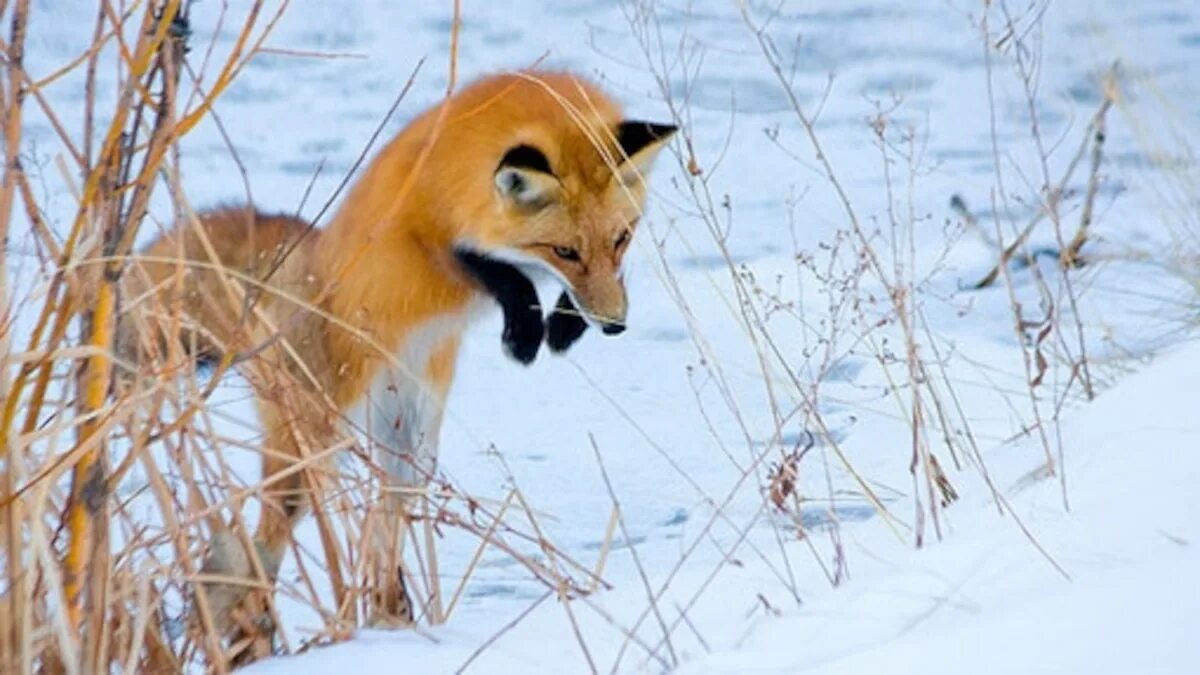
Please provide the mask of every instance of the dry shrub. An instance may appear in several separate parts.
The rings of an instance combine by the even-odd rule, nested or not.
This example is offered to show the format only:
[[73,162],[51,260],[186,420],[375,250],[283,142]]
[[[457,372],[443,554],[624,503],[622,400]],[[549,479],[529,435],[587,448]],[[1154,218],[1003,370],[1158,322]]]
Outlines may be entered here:
[[[259,391],[294,392],[290,371],[271,361],[288,351],[275,334],[258,335],[258,348],[226,355],[207,380],[197,378],[180,336],[199,329],[178,307],[152,305],[136,323],[123,310],[147,298],[122,298],[117,290],[154,191],[167,191],[174,221],[193,226],[197,218],[179,181],[178,139],[212,112],[210,106],[262,46],[286,4],[268,17],[254,1],[229,53],[209,59],[206,45],[190,45],[210,70],[195,72],[185,51],[188,2],[161,0],[124,7],[100,0],[94,42],[56,74],[33,83],[21,58],[30,3],[4,3],[9,28],[2,97],[6,165],[0,192],[0,237],[10,239],[10,223],[21,223],[38,249],[37,286],[18,295],[0,266],[0,396],[4,437],[0,465],[0,563],[0,670],[7,672],[171,672],[205,666],[215,671],[277,651],[296,652],[349,637],[379,602],[374,593],[392,583],[407,587],[419,625],[443,623],[452,615],[485,548],[501,550],[547,590],[515,623],[550,596],[569,601],[605,586],[600,573],[616,530],[628,537],[612,483],[613,514],[597,568],[588,568],[548,542],[536,512],[515,486],[499,500],[480,500],[437,475],[406,518],[410,543],[403,557],[376,557],[375,539],[391,529],[380,471],[357,438],[325,447],[301,438],[303,471],[319,535],[319,549],[293,543],[298,573],[273,587],[262,577],[253,590],[271,622],[236,615],[223,626],[196,590],[210,543],[253,554],[246,515],[269,484],[247,479],[236,451],[261,449],[221,435],[222,412],[208,405],[222,373],[237,366]],[[793,89],[789,69],[760,16],[745,8],[744,22],[814,155],[820,179],[841,209],[841,220],[820,251],[793,250],[794,276],[821,291],[820,321],[735,259],[726,245],[733,218],[684,125],[678,156],[681,198],[722,255],[731,317],[751,343],[774,429],[770,439],[733,463],[741,469],[726,494],[698,493],[712,511],[672,569],[656,575],[640,568],[648,604],[623,634],[665,668],[679,661],[671,641],[710,584],[702,584],[670,620],[660,608],[671,582],[719,524],[739,535],[707,581],[714,579],[765,513],[781,542],[800,535],[832,585],[844,581],[848,567],[837,524],[839,503],[868,504],[899,539],[919,545],[941,534],[939,514],[957,498],[956,473],[976,470],[1001,506],[1005,497],[993,484],[947,366],[947,347],[928,325],[921,279],[894,257],[920,223],[910,215],[890,209],[882,228],[868,222],[848,196],[812,116]],[[979,223],[961,207],[962,226],[988,232],[998,265],[982,282],[1013,287],[1009,262],[1031,256],[1024,245],[1034,227],[1049,223],[1059,243],[1062,279],[1037,281],[1054,308],[1075,303],[1070,273],[1085,253],[1103,150],[1105,114],[1118,96],[1111,82],[1065,175],[1052,176],[1035,122],[1030,141],[1041,152],[1041,189],[1027,199],[1040,207],[1032,223],[1004,222],[1002,203],[986,204],[992,223]],[[828,388],[848,356],[865,359],[889,385],[888,398],[908,431],[903,440],[913,514],[906,524],[886,483],[859,471],[827,412]],[[1094,391],[1081,325],[1054,311],[1033,316],[1013,298],[1011,318],[1025,372],[1031,430],[1044,444],[1047,475],[1062,471],[1053,433],[1063,402]],[[76,212],[64,236],[54,231],[22,165],[22,109],[36,104],[59,134],[66,183],[78,183]],[[688,82],[687,59],[665,60],[654,2],[628,2],[631,31],[677,122],[689,120],[688,102],[670,84]],[[101,68],[112,68],[119,89],[115,109],[102,111],[86,96],[82,130],[65,128],[39,91],[64,73],[82,71],[92,92]],[[727,413],[748,439],[759,436],[738,406],[729,375],[698,328],[695,312],[660,248],[663,279],[690,326],[703,374],[729,408],[711,412],[697,395],[703,414]],[[1031,19],[1010,16],[1001,2],[982,14],[983,52],[1005,62],[1023,85],[1035,121],[1033,66],[1016,25]],[[882,106],[864,131],[876,144],[884,171],[900,166],[905,176],[887,176],[889,202],[921,173],[914,137],[892,126],[890,110]],[[450,532],[474,540],[476,551],[452,588],[443,588],[436,543]],[[221,299],[241,322],[253,314],[255,298],[279,290],[230,274]],[[111,343],[120,320],[148,346],[170,345],[142,364],[115,363]],[[299,638],[282,630],[274,598],[296,601],[320,618],[320,628]],[[736,522],[726,509],[742,489],[761,488],[763,507],[748,523]],[[829,512],[828,549],[818,549],[803,522],[810,502]],[[779,567],[755,550],[798,601],[799,591],[785,552]],[[1065,190],[1078,166],[1091,173],[1082,196]],[[593,663],[568,601],[562,603],[582,650]],[[653,619],[662,640],[647,643],[638,630]],[[1080,204],[1079,222],[1067,222],[1064,199]],[[15,329],[17,315],[32,318],[28,332]],[[1065,381],[1046,377],[1048,368],[1068,370]],[[135,386],[114,386],[114,369]]]
[[[27,25],[37,26],[36,8],[26,0],[8,4],[3,99],[6,164],[0,196],[0,235],[29,238],[37,249],[36,283],[31,290],[8,285],[9,269],[1,267],[0,392],[4,444],[0,459],[0,565],[0,672],[173,672],[204,667],[218,672],[274,652],[294,652],[348,637],[380,602],[377,591],[391,584],[406,586],[418,625],[443,623],[452,615],[485,549],[501,550],[551,593],[568,600],[605,585],[596,574],[545,540],[538,517],[515,486],[499,502],[473,498],[437,475],[405,515],[409,541],[401,561],[394,522],[368,439],[350,438],[325,448],[298,437],[304,456],[288,470],[302,472],[319,534],[319,548],[311,551],[292,541],[298,573],[277,583],[224,579],[251,586],[249,604],[259,602],[267,621],[238,610],[227,619],[212,615],[210,596],[202,564],[214,546],[249,558],[259,573],[264,568],[248,538],[247,514],[280,475],[261,482],[243,460],[264,450],[220,432],[230,421],[210,402],[223,373],[236,367],[255,388],[290,410],[307,411],[324,401],[293,400],[297,381],[275,360],[291,353],[277,331],[258,331],[254,348],[225,354],[205,380],[181,347],[204,327],[154,293],[122,298],[122,276],[139,273],[133,243],[150,216],[151,195],[165,191],[172,221],[186,228],[198,223],[179,178],[178,140],[214,113],[211,105],[259,52],[288,3],[269,10],[258,0],[243,10],[229,51],[190,42],[189,1],[165,0],[131,4],[99,0],[93,41],[49,77],[34,82],[21,60]],[[24,162],[22,110],[32,104],[53,124],[62,153],[62,181],[77,187],[75,214],[65,235],[49,224]],[[216,302],[249,327],[258,297],[281,290],[228,270]],[[68,75],[85,80],[83,129],[68,129],[41,90]],[[476,552],[455,583],[443,588],[436,543],[449,534],[475,541]],[[275,604],[277,596],[299,602],[321,620],[319,628],[300,637],[286,634]],[[122,362],[113,349],[117,331],[132,334],[150,356],[136,363]],[[114,109],[99,110],[94,92],[103,80],[118,83]],[[214,260],[177,263],[176,283],[186,274],[215,268]],[[387,555],[372,544],[380,537],[394,537]],[[235,21],[223,5],[219,24]]]

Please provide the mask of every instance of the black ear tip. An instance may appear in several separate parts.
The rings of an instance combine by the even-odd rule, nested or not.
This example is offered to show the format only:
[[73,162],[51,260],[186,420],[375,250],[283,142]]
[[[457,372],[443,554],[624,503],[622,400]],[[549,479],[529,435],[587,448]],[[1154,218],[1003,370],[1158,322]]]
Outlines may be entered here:
[[657,124],[651,123],[647,125],[650,126],[654,129],[655,136],[660,139],[664,139],[669,137],[678,131],[678,127],[673,124]]
[[624,151],[626,155],[631,157],[647,147],[665,141],[679,129],[674,124],[661,124],[644,121],[625,121],[618,126],[616,135],[618,143]]
[[553,172],[547,157],[542,151],[532,145],[520,144],[509,149],[501,159],[496,170],[498,171],[506,167],[531,170],[553,175]]
[[678,131],[678,127],[673,124],[663,124],[646,121],[629,121],[622,124],[624,128],[633,135],[639,135],[651,141],[658,141],[665,140]]

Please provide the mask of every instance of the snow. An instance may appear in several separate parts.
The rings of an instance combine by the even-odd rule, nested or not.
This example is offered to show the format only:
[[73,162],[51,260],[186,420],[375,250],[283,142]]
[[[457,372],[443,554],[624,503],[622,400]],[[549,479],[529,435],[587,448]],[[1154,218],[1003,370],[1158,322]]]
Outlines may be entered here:
[[1071,511],[1063,511],[1056,486],[1045,481],[1011,492],[1010,501],[1033,530],[1039,542],[1071,576],[1066,582],[1022,538],[1012,524],[986,505],[973,507],[956,519],[954,537],[934,548],[858,568],[853,583],[784,617],[764,621],[738,646],[684,667],[680,672],[949,673],[968,669],[981,673],[1188,673],[1200,664],[1194,617],[1200,606],[1200,587],[1195,582],[1200,563],[1200,528],[1186,506],[1195,496],[1200,463],[1193,446],[1200,427],[1188,397],[1163,394],[1190,391],[1200,370],[1200,345],[1193,343],[1172,351],[1071,417],[1063,429],[1065,447],[1076,449],[1069,464]]
[[[443,428],[441,470],[474,496],[498,501],[517,483],[551,542],[586,566],[598,563],[613,505],[591,443],[598,449],[632,541],[619,532],[602,576],[614,587],[565,606],[546,589],[508,556],[489,549],[447,625],[397,632],[361,630],[345,643],[254,664],[252,673],[456,671],[482,647],[471,672],[586,672],[590,660],[602,671],[762,672],[1199,673],[1200,525],[1193,516],[1200,478],[1194,391],[1200,372],[1200,347],[1187,341],[1197,302],[1175,259],[1200,244],[1195,162],[1186,140],[1200,113],[1200,12],[1187,0],[1144,2],[1058,0],[1046,8],[1037,113],[1059,176],[1100,99],[1099,75],[1119,57],[1129,95],[1110,114],[1093,264],[1072,273],[1082,295],[1077,313],[1056,301],[1063,325],[1083,324],[1100,396],[1086,403],[1073,391],[1050,443],[1063,459],[1060,476],[1036,474],[1046,457],[1036,434],[1007,291],[963,291],[993,265],[996,252],[962,231],[947,202],[957,192],[990,228],[989,199],[996,186],[985,63],[977,24],[984,2],[811,0],[785,3],[768,30],[784,58],[799,57],[792,81],[801,105],[820,112],[816,129],[857,213],[897,273],[919,282],[924,349],[936,345],[965,416],[991,476],[1008,505],[998,509],[975,461],[956,469],[937,438],[930,439],[962,500],[939,512],[940,538],[928,516],[929,496],[908,471],[912,451],[903,363],[877,357],[904,349],[892,327],[859,342],[863,325],[883,315],[887,297],[868,279],[860,292],[879,301],[857,309],[832,305],[835,290],[795,262],[804,253],[836,279],[848,274],[830,251],[848,225],[841,201],[824,178],[786,96],[734,2],[465,2],[459,66],[462,77],[539,62],[592,74],[623,101],[632,116],[665,122],[671,114],[630,26],[652,5],[651,60],[665,68],[722,225],[729,227],[729,266],[688,192],[685,155],[662,157],[654,173],[650,209],[629,258],[630,329],[617,340],[590,333],[563,359],[544,354],[527,370],[501,357],[497,316],[469,333]],[[267,209],[294,210],[312,181],[304,215],[316,216],[421,58],[427,57],[389,132],[442,95],[449,41],[450,3],[295,0],[268,45],[352,54],[339,60],[269,54],[253,61],[216,108],[248,174],[254,201]],[[879,516],[823,438],[800,463],[799,493],[814,500],[801,513],[809,538],[798,540],[792,521],[764,505],[765,468],[812,430],[804,414],[775,423],[804,400],[788,373],[809,385],[829,351],[817,409],[839,446],[889,509]],[[1023,95],[1008,63],[993,57],[999,160],[1008,192],[1029,196],[1041,179]],[[236,163],[211,121],[183,140],[185,186],[197,206],[247,198]],[[28,61],[38,77],[72,56],[91,31],[88,1],[35,2]],[[758,359],[731,278],[745,272],[800,310],[776,312],[766,325],[789,365]],[[256,439],[244,384],[233,377],[214,398],[230,437]],[[452,587],[474,553],[474,541],[449,533],[441,546],[443,584]],[[282,593],[277,597],[293,645],[321,623],[302,603]],[[60,225],[73,208],[51,162],[40,162],[53,221]],[[1030,317],[1043,311],[1029,270],[1013,270],[1014,291]],[[890,186],[869,122],[882,109],[888,113]],[[1043,413],[1066,388],[1068,368],[1054,362],[1041,392]],[[195,45],[209,43],[217,2],[195,3]],[[45,93],[62,107],[80,95],[69,77]],[[1035,207],[1014,198],[1001,211],[1022,225]],[[49,124],[30,110],[30,138],[51,143]],[[1083,173],[1077,173],[1066,217],[1076,223]],[[916,548],[916,498],[925,507],[923,546]],[[297,535],[309,550],[320,549],[311,521]],[[1057,301],[1063,298],[1057,269],[1042,266]],[[1050,228],[1042,227],[1031,245],[1055,246]],[[846,577],[834,588],[826,577],[841,559]],[[160,190],[154,213],[164,223],[171,212]],[[834,323],[847,328],[833,344],[821,340]],[[757,22],[769,14],[763,3],[745,3]],[[908,146],[920,159],[915,171],[899,153]],[[889,229],[888,206],[900,213],[901,229]]]
[[[1192,673],[1200,661],[1194,618],[1199,610],[1200,526],[1189,507],[1200,481],[1200,456],[1193,449],[1200,430],[1193,399],[1164,393],[1191,391],[1200,374],[1200,343],[1177,347],[1070,417],[1063,430],[1065,447],[1076,449],[1069,468],[1071,510],[1062,510],[1060,488],[1052,481],[1014,482],[1007,492],[1009,503],[1034,532],[1038,543],[1071,577],[1066,580],[986,497],[954,508],[954,533],[939,545],[920,551],[899,552],[884,532],[859,526],[844,528],[854,569],[852,581],[841,588],[806,595],[803,606],[773,617],[754,610],[753,588],[771,585],[761,569],[734,572],[736,587],[708,591],[703,619],[692,616],[709,641],[728,645],[711,653],[695,652],[678,671],[684,673],[956,673],[968,669],[980,673]],[[256,665],[254,673],[331,672],[351,666],[359,672],[387,672],[401,662],[418,662],[424,672],[455,671],[489,634],[453,624],[426,637],[366,631],[350,643]],[[547,607],[497,642],[477,670],[489,672],[576,671],[585,667],[563,633],[559,611]],[[618,614],[635,606],[636,594],[626,587],[598,600]],[[991,467],[1008,470],[1021,463],[997,458]],[[599,625],[584,634],[602,635]]]

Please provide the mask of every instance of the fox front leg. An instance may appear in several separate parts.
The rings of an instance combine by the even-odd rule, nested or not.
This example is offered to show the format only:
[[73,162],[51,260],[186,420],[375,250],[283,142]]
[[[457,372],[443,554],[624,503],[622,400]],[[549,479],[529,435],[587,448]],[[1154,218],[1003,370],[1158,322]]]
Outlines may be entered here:
[[563,353],[575,342],[580,338],[587,328],[587,324],[582,315],[571,300],[568,293],[564,291],[560,296],[554,309],[546,319],[546,344],[553,353]]
[[502,344],[505,351],[510,357],[527,366],[533,362],[545,335],[545,327],[541,313],[541,307],[533,285],[525,277],[521,276],[528,288],[522,290],[517,300],[502,304],[504,319],[504,328],[502,334]]
[[542,318],[540,302],[533,283],[513,265],[489,257],[466,249],[458,249],[455,254],[460,264],[500,305],[504,318],[504,329],[502,335],[502,345],[508,355],[524,365],[532,363],[545,336],[545,325]]

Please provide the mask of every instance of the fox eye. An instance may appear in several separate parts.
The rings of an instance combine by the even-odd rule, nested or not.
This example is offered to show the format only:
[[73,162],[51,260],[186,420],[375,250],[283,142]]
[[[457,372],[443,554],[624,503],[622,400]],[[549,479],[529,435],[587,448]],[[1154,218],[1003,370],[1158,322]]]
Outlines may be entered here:
[[614,250],[618,250],[624,245],[628,242],[630,235],[628,230],[623,230],[617,237],[614,243]]
[[562,246],[554,246],[553,249],[554,253],[560,258],[568,261],[577,262],[581,260],[578,250],[574,248]]

